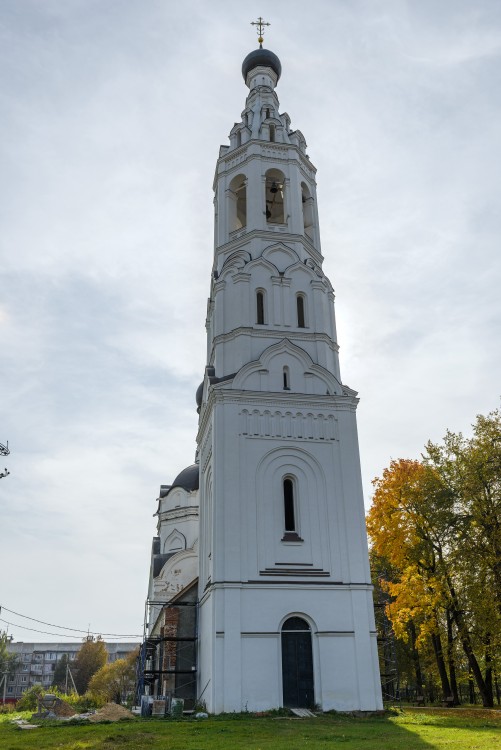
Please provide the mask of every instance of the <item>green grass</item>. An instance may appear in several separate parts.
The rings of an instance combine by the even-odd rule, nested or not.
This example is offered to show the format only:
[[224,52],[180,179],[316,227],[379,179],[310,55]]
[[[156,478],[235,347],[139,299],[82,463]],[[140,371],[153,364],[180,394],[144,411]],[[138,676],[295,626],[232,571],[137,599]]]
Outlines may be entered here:
[[0,716],[0,750],[114,750],[307,750],[319,748],[325,750],[420,750],[501,750],[501,712],[463,709],[408,709],[370,718],[357,718],[336,714],[323,715],[313,719],[258,717],[248,715],[212,717],[207,720],[173,720],[137,719],[115,723],[89,725],[49,724],[33,731],[22,731],[8,723],[9,717]]

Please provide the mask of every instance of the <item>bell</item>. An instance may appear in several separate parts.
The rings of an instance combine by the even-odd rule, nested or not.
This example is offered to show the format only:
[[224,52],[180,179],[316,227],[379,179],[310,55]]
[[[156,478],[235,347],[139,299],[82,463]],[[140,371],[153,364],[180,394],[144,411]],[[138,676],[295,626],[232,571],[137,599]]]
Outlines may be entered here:
[[276,183],[277,182],[273,182],[271,186],[270,191],[273,195],[274,194],[278,192],[278,187]]

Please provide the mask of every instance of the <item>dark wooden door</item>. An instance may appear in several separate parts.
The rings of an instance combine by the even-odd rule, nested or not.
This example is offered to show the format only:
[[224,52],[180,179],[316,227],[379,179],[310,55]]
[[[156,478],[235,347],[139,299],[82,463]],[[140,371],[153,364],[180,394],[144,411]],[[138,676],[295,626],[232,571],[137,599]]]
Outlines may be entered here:
[[[290,618],[283,626],[281,639],[282,643],[282,667],[283,689],[283,702],[285,707],[297,707],[312,708],[314,704],[314,689],[311,632],[307,623],[299,618]],[[286,630],[288,623],[292,623],[297,626],[292,630]],[[303,630],[296,629],[302,623]]]

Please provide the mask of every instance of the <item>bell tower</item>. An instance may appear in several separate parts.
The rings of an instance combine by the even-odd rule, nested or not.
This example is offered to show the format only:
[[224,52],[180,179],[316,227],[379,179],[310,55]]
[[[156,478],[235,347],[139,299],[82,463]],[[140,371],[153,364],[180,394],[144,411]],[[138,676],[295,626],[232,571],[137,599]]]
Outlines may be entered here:
[[276,87],[282,72],[279,58],[261,45],[264,22],[259,18],[260,47],[245,57],[241,72],[249,90],[240,121],[230,130],[229,145],[221,146],[214,181],[215,230],[214,259],[207,311],[207,363],[205,377],[197,395],[199,410],[198,452],[200,465],[199,656],[198,694],[211,712],[261,710],[282,706],[309,707],[318,704],[325,710],[373,710],[382,708],[356,425],[357,393],[341,383],[332,285],[323,272],[316,194],[316,171],[307,154],[304,135],[292,127],[288,113],[280,113]]

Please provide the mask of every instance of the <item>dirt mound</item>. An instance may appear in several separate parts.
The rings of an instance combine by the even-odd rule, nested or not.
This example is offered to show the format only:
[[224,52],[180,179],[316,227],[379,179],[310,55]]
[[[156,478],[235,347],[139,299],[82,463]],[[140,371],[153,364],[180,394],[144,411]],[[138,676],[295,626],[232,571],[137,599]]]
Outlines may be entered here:
[[55,705],[51,710],[57,717],[67,717],[75,715],[75,710],[72,706],[62,699],[58,698]]
[[93,722],[106,721],[117,721],[126,718],[134,718],[132,712],[120,705],[113,703],[107,703],[94,714],[89,717],[89,721]]

